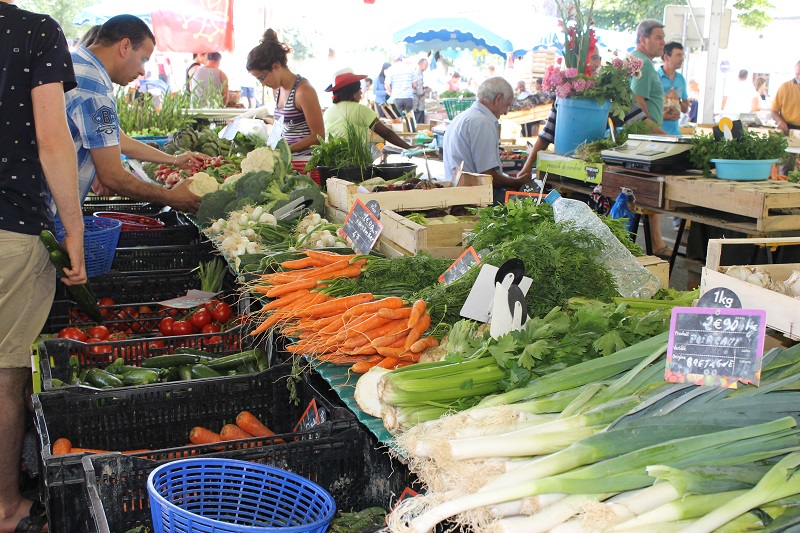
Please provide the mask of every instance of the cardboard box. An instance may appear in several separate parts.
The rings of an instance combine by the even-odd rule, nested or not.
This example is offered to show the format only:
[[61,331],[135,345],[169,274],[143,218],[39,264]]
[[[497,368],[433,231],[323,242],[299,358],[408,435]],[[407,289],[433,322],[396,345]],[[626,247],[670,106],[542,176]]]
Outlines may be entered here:
[[593,184],[597,184],[601,183],[605,166],[603,163],[590,163],[577,159],[540,151],[537,156],[537,170],[539,179],[543,179],[544,173],[548,173],[578,180]]
[[656,256],[641,256],[637,258],[638,262],[642,265],[659,280],[662,288],[668,288],[670,275],[669,266],[669,262]]
[[437,209],[460,205],[481,206],[490,205],[493,201],[493,192],[491,176],[477,174],[463,173],[457,186],[453,187],[451,182],[439,182],[445,187],[430,189],[420,189],[378,192],[373,193],[356,184],[335,178],[327,179],[327,204],[338,210],[348,212],[357,198],[365,203],[374,199],[380,204],[381,210],[403,211]]
[[456,258],[460,255],[464,248],[462,244],[464,233],[472,229],[477,221],[477,217],[470,217],[470,220],[458,223],[446,224],[422,225],[406,218],[391,210],[383,210],[381,214],[381,221],[384,226],[379,240],[389,241],[389,246],[405,255],[415,255],[421,252],[426,252],[437,257]]

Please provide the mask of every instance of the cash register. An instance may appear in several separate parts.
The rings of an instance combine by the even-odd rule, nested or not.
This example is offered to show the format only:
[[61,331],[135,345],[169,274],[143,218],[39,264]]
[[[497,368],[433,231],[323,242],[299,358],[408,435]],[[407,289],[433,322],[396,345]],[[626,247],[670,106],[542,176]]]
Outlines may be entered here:
[[690,167],[689,154],[692,147],[690,142],[691,136],[685,135],[648,135],[630,134],[626,142],[619,146],[601,151],[601,155],[605,163],[626,168],[658,173],[673,173],[683,171]]

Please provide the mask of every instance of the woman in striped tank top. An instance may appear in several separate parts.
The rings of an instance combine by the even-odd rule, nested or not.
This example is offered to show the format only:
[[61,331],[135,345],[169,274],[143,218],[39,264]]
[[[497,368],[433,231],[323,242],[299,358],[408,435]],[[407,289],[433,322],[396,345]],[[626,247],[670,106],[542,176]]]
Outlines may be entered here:
[[287,65],[287,53],[292,50],[285,44],[280,42],[275,31],[271,28],[266,31],[259,44],[248,53],[246,68],[260,83],[273,89],[276,99],[275,118],[284,117],[284,138],[290,146],[292,153],[299,155],[309,153],[311,147],[318,144],[317,136],[325,137],[323,117],[316,91],[307,80],[291,72]]

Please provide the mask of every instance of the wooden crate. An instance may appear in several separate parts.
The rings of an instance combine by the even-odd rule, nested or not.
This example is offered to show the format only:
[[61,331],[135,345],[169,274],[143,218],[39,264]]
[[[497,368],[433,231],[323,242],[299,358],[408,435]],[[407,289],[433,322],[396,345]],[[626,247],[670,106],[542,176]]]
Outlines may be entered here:
[[365,203],[373,199],[378,201],[382,210],[387,209],[398,211],[437,209],[460,205],[481,206],[490,205],[493,201],[493,190],[490,175],[463,173],[458,186],[452,187],[450,182],[441,182],[445,187],[425,190],[419,189],[404,191],[389,191],[373,193],[356,184],[335,178],[327,180],[327,204],[341,211],[349,211],[357,198]]
[[756,230],[763,233],[800,230],[800,209],[793,213],[792,208],[800,208],[800,184],[783,181],[768,180],[755,182],[739,182],[693,176],[667,176],[664,195],[665,200],[664,207],[671,210],[685,206],[696,206],[718,211],[721,215],[734,214],[752,219]]
[[[768,246],[791,246],[800,245],[800,238],[760,238],[756,239],[715,239],[709,240],[706,265],[702,270],[700,290],[701,296],[714,288],[725,287],[736,293],[745,309],[765,309],[768,327],[781,332],[791,339],[800,340],[800,300],[779,293],[738,279],[723,273],[724,267],[720,262],[722,247],[726,245],[748,244]],[[789,264],[769,264],[757,265],[764,268],[775,281],[783,281],[789,277],[794,269],[800,269],[800,264],[793,263]]]
[[459,223],[432,225],[425,226],[416,223],[391,210],[382,210],[381,217],[383,228],[380,239],[389,242],[392,248],[401,252],[405,255],[415,255],[421,252],[426,252],[436,257],[457,258],[463,251],[463,233],[472,229],[478,218],[470,216],[471,220]]
[[664,177],[643,172],[619,167],[606,167],[602,176],[602,185],[603,195],[609,197],[613,204],[623,187],[631,189],[635,197],[636,206],[661,208],[664,204],[664,190],[666,181]]

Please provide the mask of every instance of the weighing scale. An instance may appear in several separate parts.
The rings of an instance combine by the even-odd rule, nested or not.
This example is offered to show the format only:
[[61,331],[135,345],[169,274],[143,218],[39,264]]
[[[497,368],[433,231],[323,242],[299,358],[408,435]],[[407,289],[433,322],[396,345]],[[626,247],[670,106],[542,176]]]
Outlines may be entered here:
[[614,148],[601,151],[601,155],[605,163],[626,168],[658,173],[670,173],[683,171],[690,167],[689,154],[692,147],[690,143],[691,136],[675,135],[645,135],[631,134],[623,145]]

